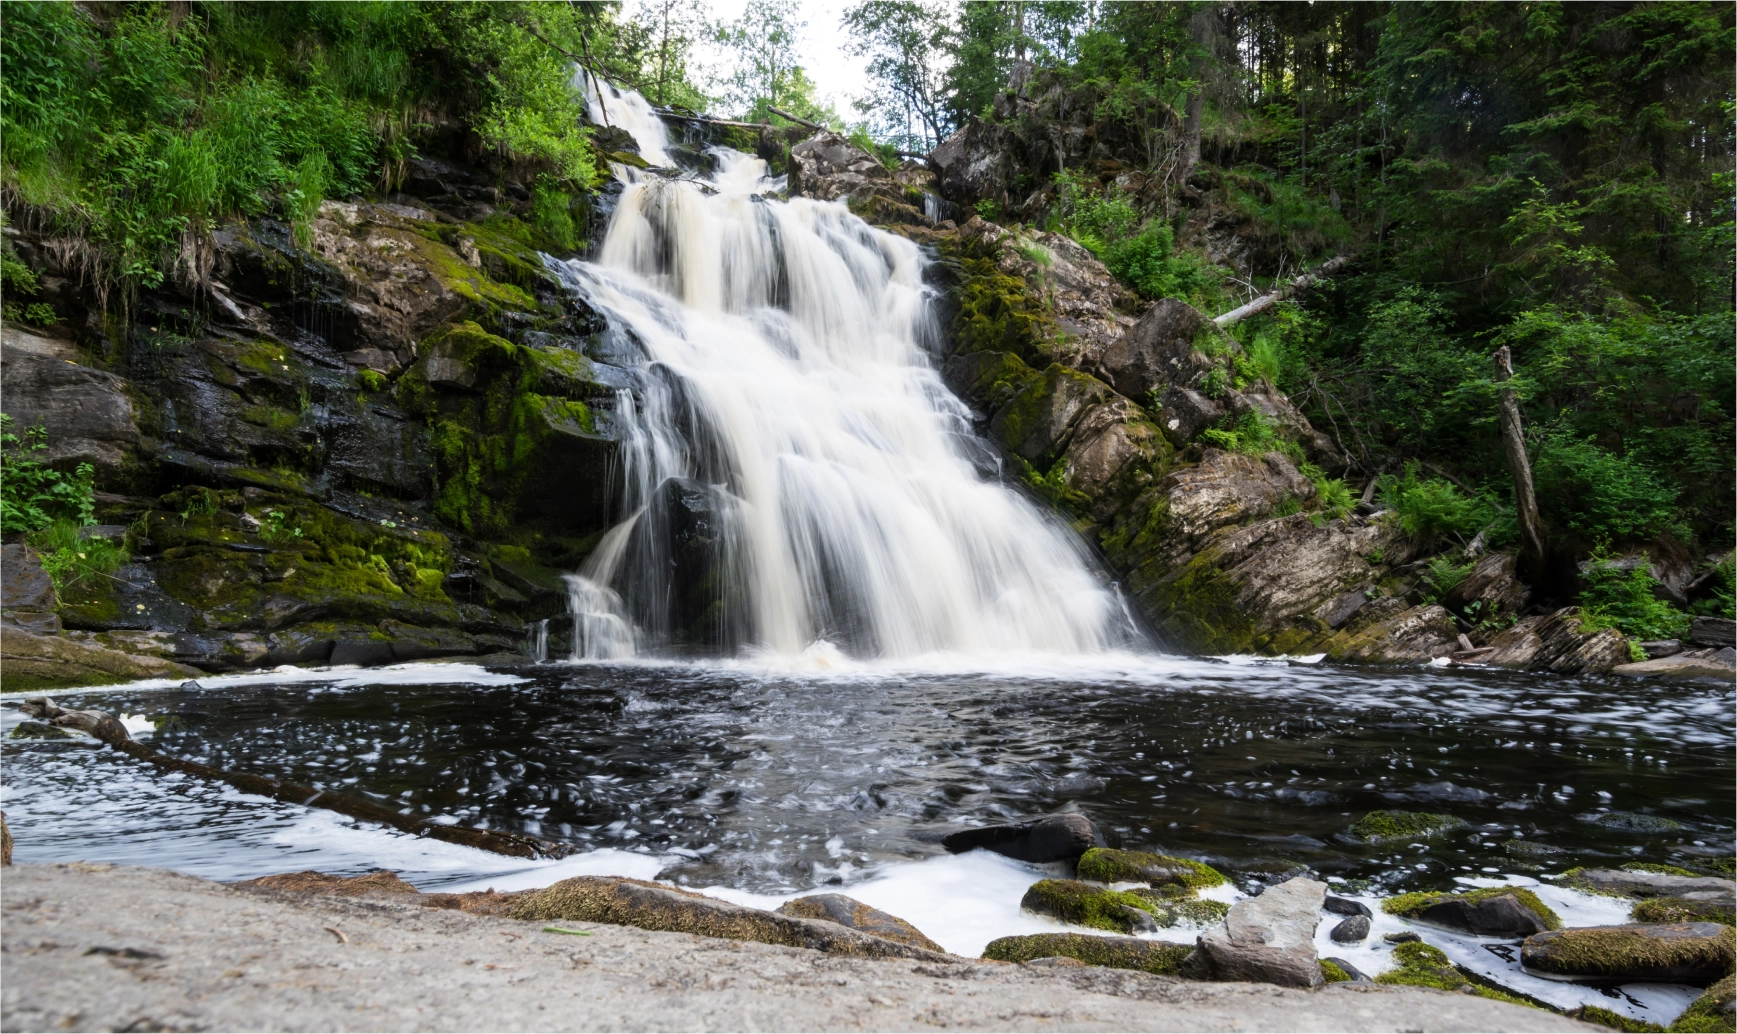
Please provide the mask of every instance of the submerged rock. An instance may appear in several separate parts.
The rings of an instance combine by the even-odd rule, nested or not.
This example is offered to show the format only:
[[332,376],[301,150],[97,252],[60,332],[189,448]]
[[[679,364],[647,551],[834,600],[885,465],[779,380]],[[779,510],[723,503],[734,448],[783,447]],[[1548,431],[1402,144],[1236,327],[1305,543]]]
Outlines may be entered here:
[[1123,937],[1110,937],[1070,933],[1048,933],[1005,937],[994,940],[984,950],[982,958],[1010,962],[1034,962],[1041,959],[1070,958],[1088,965],[1141,971],[1158,975],[1175,975],[1193,950],[1188,945]]
[[1671,923],[1579,928],[1544,932],[1528,937],[1521,948],[1521,960],[1526,967],[1555,975],[1706,985],[1730,973],[1737,962],[1733,928],[1718,923]]
[[786,903],[776,910],[779,914],[836,923],[869,935],[936,952],[945,952],[943,948],[905,920],[841,894],[825,893],[800,897]]
[[515,898],[508,911],[509,918],[521,920],[560,920],[593,922],[813,949],[829,953],[869,958],[900,958],[944,961],[951,956],[850,929],[835,922],[795,917],[741,906],[649,882],[619,878],[579,876]]
[[1566,885],[1605,894],[1636,897],[1684,897],[1708,894],[1727,900],[1737,896],[1737,883],[1728,878],[1694,875],[1686,873],[1667,873],[1621,869],[1580,869],[1570,871],[1563,881]]
[[1197,952],[1188,969],[1207,978],[1224,981],[1251,980],[1296,987],[1319,987],[1324,981],[1314,949],[1314,937],[1326,891],[1326,884],[1300,877],[1270,889],[1258,897],[1241,900],[1231,906],[1224,927],[1208,931],[1199,938]]
[[1030,887],[1020,902],[1023,909],[1071,923],[1122,933],[1150,932],[1160,928],[1153,914],[1154,906],[1144,898],[1131,893],[1108,890],[1073,880],[1042,880]]
[[1681,825],[1673,820],[1659,816],[1630,812],[1613,811],[1597,813],[1587,816],[1580,816],[1583,820],[1610,830],[1628,833],[1666,833],[1681,829]]
[[1493,887],[1457,894],[1426,892],[1397,895],[1382,902],[1383,911],[1389,914],[1430,923],[1482,936],[1520,937],[1561,927],[1560,918],[1532,892],[1523,888]]
[[1467,826],[1466,821],[1450,815],[1431,813],[1379,810],[1368,813],[1351,826],[1351,835],[1366,843],[1377,844],[1424,838]]
[[982,848],[1022,861],[1041,863],[1076,860],[1092,848],[1105,846],[1104,838],[1094,823],[1083,815],[1065,814],[1044,817],[1027,823],[970,828],[949,834],[942,841],[942,846],[952,854]]
[[1076,867],[1080,879],[1106,883],[1145,882],[1154,887],[1170,884],[1190,888],[1203,888],[1222,885],[1228,880],[1215,869],[1198,861],[1150,853],[1103,848],[1095,848],[1083,854]]

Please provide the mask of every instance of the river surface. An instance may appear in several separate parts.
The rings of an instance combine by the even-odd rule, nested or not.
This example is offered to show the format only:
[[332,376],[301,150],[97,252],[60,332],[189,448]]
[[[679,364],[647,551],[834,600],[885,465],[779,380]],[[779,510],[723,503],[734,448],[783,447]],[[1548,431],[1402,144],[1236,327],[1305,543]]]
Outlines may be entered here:
[[[1025,887],[1046,873],[983,852],[948,857],[937,841],[957,828],[1078,809],[1122,846],[1199,857],[1233,876],[1227,899],[1300,866],[1370,901],[1394,892],[1506,881],[1536,886],[1572,925],[1623,921],[1627,905],[1549,886],[1569,866],[1642,861],[1701,864],[1733,852],[1733,693],[1730,687],[1551,677],[1449,668],[1353,669],[1265,660],[1108,655],[1068,662],[1010,657],[1003,672],[938,660],[897,670],[824,657],[782,667],[741,664],[417,665],[371,670],[286,671],[202,679],[198,690],[161,682],[59,694],[56,702],[124,713],[158,749],[213,765],[365,796],[439,820],[535,834],[582,849],[567,861],[531,863],[404,835],[172,774],[81,740],[5,739],[3,801],[21,863],[79,859],[160,866],[227,881],[307,868],[347,874],[388,866],[421,888],[538,887],[579,872],[662,879],[764,907],[805,891],[840,889],[910,919],[950,949],[974,955],[993,937],[1059,927],[1017,908]],[[1469,823],[1457,833],[1379,847],[1356,842],[1345,832],[1362,813],[1379,808],[1448,812]],[[1533,982],[1653,1020],[1687,1002],[1688,989],[1584,989]],[[1468,964],[1502,968],[1473,938],[1430,937]],[[1323,954],[1349,955],[1372,972],[1386,967],[1378,937],[1356,953],[1323,941]],[[0,710],[8,734],[21,721],[14,696]],[[1519,841],[1560,853],[1515,853]],[[1399,924],[1378,912],[1377,934]]]

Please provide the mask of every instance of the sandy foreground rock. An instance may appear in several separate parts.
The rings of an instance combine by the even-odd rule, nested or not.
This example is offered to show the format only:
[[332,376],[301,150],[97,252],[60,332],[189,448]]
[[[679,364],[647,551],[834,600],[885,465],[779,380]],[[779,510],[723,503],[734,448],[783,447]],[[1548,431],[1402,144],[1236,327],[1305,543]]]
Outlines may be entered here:
[[1429,989],[1341,985],[1311,992],[1250,984],[1207,984],[1091,967],[1024,966],[963,959],[951,963],[849,959],[810,951],[593,924],[560,924],[591,936],[545,932],[546,924],[410,906],[389,895],[355,898],[238,889],[163,870],[63,863],[11,867],[0,890],[5,916],[0,941],[0,1026],[7,1030],[221,1029],[226,1030],[906,1030],[947,1027],[1017,1030],[1557,1031],[1598,1029],[1549,1013]]

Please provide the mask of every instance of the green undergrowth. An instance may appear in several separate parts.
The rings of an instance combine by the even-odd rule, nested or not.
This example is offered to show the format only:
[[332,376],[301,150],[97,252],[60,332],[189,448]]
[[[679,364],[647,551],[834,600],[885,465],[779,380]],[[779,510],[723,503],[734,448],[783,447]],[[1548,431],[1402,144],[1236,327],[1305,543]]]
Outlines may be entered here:
[[27,429],[21,436],[13,432],[11,416],[0,413],[0,533],[33,532],[60,521],[67,521],[79,526],[95,523],[94,469],[89,463],[81,463],[70,473],[43,463],[41,457],[48,448],[47,428],[38,426]]
[[63,518],[26,535],[26,542],[37,552],[41,566],[54,583],[57,593],[65,594],[86,581],[107,578],[131,560],[132,553],[125,538],[118,539],[85,535],[83,526]]
[[1384,900],[1381,906],[1383,911],[1389,914],[1406,918],[1417,918],[1430,907],[1443,901],[1458,900],[1476,902],[1506,895],[1512,895],[1537,916],[1548,930],[1557,930],[1562,928],[1561,919],[1552,909],[1541,901],[1534,892],[1525,888],[1503,886],[1476,889],[1461,893],[1433,892],[1415,892],[1395,895]]
[[1452,815],[1398,811],[1376,810],[1368,813],[1351,826],[1351,833],[1369,843],[1381,843],[1406,839],[1428,837],[1466,826],[1466,822]]
[[1686,634],[1691,617],[1654,594],[1658,584],[1651,575],[1644,554],[1641,562],[1626,573],[1611,563],[1611,558],[1601,549],[1594,552],[1588,568],[1581,576],[1582,588],[1580,603],[1582,632],[1589,632],[1604,628],[1615,628],[1638,641],[1678,638]]
[[1228,429],[1208,428],[1201,431],[1198,436],[1203,442],[1226,451],[1259,457],[1276,450],[1300,463],[1304,457],[1302,449],[1293,441],[1285,437],[1271,421],[1258,412],[1249,412],[1237,419]]
[[1191,255],[1173,251],[1174,230],[1160,219],[1143,217],[1136,200],[1116,185],[1099,188],[1077,173],[1056,173],[1059,228],[1103,261],[1107,269],[1145,299],[1197,297],[1214,280],[1207,267]]
[[1688,1034],[1731,1034],[1734,1030],[1732,1003],[1737,997],[1737,976],[1728,975],[1711,986],[1676,1019],[1668,1030]]

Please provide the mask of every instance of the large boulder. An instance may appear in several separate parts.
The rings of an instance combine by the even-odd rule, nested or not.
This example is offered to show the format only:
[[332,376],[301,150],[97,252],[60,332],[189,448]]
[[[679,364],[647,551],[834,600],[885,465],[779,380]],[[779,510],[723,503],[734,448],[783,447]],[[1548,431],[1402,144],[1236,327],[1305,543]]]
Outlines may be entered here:
[[1269,889],[1257,897],[1244,899],[1232,905],[1223,927],[1203,934],[1185,972],[1194,971],[1207,978],[1224,981],[1256,981],[1295,987],[1313,988],[1325,983],[1313,944],[1327,888],[1326,884],[1300,876]]
[[880,193],[903,194],[891,171],[882,165],[879,160],[837,133],[822,131],[792,147],[789,152],[788,183],[791,193],[823,201],[845,198],[865,198]]
[[1529,588],[1516,577],[1514,554],[1494,553],[1481,557],[1462,582],[1449,592],[1442,602],[1456,611],[1473,613],[1479,621],[1522,612],[1529,597]]
[[28,332],[9,322],[0,333],[0,376],[5,386],[5,413],[12,418],[10,432],[22,437],[26,431],[39,425],[47,430],[46,448],[32,452],[29,458],[62,468],[86,461],[105,472],[117,469],[140,439],[134,402],[127,392],[127,382],[117,375],[90,367],[69,342]]
[[1088,850],[1077,863],[1076,872],[1080,879],[1109,884],[1115,883],[1144,882],[1150,887],[1173,886],[1197,889],[1222,885],[1228,881],[1221,873],[1204,863],[1193,860],[1145,852],[1100,848]]
[[1159,925],[1153,914],[1153,904],[1135,894],[1106,890],[1077,880],[1041,880],[1030,887],[1020,902],[1022,909],[1066,922],[1125,934],[1156,931]]
[[1012,164],[1001,135],[995,128],[976,119],[969,119],[965,125],[938,145],[929,155],[930,166],[934,170],[941,193],[949,201],[967,208],[982,200],[992,200],[1002,204],[1007,202]]
[[1521,946],[1521,962],[1530,969],[1562,976],[1602,978],[1617,982],[1636,981],[1706,985],[1731,973],[1737,960],[1732,926],[1702,922],[1589,927],[1544,932],[1529,936]]
[[1218,402],[1195,390],[1170,384],[1158,395],[1154,418],[1172,445],[1181,448],[1192,442],[1201,431],[1218,425],[1226,415],[1224,407]]
[[1107,347],[1096,359],[1093,369],[1120,393],[1138,400],[1144,400],[1155,390],[1171,385],[1190,387],[1197,378],[1215,365],[1212,360],[1196,350],[1194,341],[1209,321],[1189,304],[1175,299],[1162,299],[1151,306],[1122,337]]
[[879,938],[939,953],[946,951],[906,921],[842,894],[824,893],[795,898],[776,910],[779,914],[834,923]]
[[1078,814],[1050,815],[1025,823],[967,828],[947,835],[942,841],[943,847],[951,853],[960,853],[981,848],[1022,861],[1038,863],[1074,861],[1093,848],[1106,846],[1102,833],[1090,819]]
[[1067,447],[1076,424],[1089,408],[1109,401],[1113,394],[1107,386],[1089,376],[1053,363],[1040,377],[1028,385],[992,416],[990,428],[995,437],[1013,452],[1044,471]]
[[9,625],[0,624],[0,685],[8,692],[109,684],[152,678],[173,677],[182,678],[199,674],[194,669],[162,658],[129,654],[53,635],[37,635]]
[[1603,673],[1629,661],[1628,639],[1614,629],[1601,629],[1590,633],[1581,631],[1581,616],[1578,608],[1566,607],[1549,614],[1527,617],[1490,638],[1488,644],[1494,651],[1481,659],[1483,663],[1505,667],[1544,670],[1566,675]]
[[1591,868],[1578,870],[1568,880],[1572,884],[1598,893],[1643,898],[1666,897],[1686,897],[1706,895],[1729,901],[1737,896],[1737,883],[1728,878],[1705,876],[1689,876],[1667,873],[1618,869]]
[[1561,919],[1531,891],[1524,888],[1495,887],[1473,890],[1465,893],[1421,892],[1397,895],[1382,901],[1382,909],[1387,913],[1481,936],[1517,937],[1560,928]]

